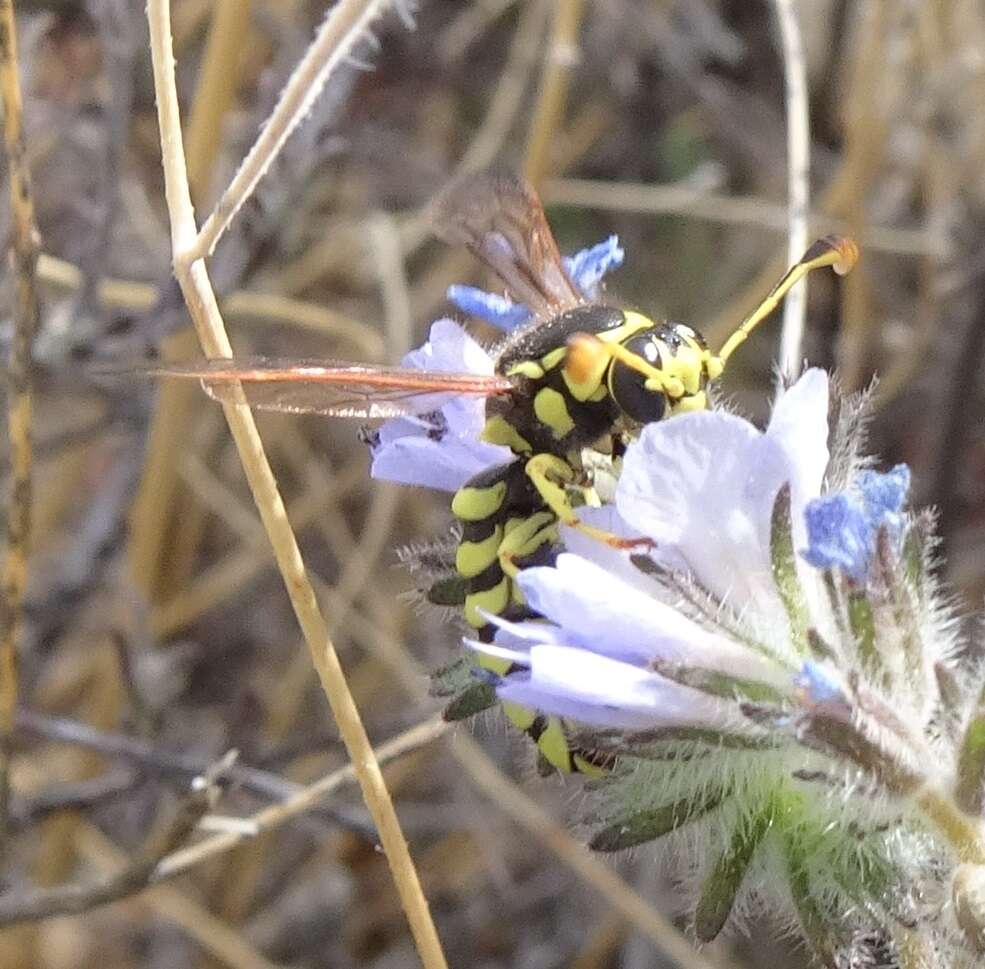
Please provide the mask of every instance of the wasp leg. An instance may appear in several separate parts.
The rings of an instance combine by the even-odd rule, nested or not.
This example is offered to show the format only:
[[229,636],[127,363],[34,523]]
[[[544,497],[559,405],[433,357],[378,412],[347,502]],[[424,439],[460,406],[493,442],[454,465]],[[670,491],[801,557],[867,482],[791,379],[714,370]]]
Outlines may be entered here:
[[523,519],[514,519],[507,523],[505,535],[498,548],[498,558],[501,570],[511,579],[515,578],[521,568],[516,560],[530,557],[546,544],[554,544],[558,538],[557,519],[553,511],[542,511]]
[[555,455],[543,453],[530,458],[525,465],[525,470],[541,497],[560,522],[614,548],[625,549],[643,547],[653,548],[654,542],[648,538],[625,538],[583,522],[576,513],[563,486],[574,481],[575,473],[570,464]]

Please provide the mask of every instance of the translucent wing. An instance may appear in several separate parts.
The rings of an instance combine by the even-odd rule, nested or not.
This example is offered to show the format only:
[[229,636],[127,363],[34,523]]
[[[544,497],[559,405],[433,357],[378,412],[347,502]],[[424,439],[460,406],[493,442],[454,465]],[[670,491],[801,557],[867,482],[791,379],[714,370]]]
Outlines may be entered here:
[[309,413],[363,419],[379,419],[430,412],[455,398],[465,396],[479,398],[508,394],[515,388],[507,378],[491,375],[422,370],[325,360],[300,360],[261,358],[240,358],[205,361],[188,364],[156,364],[119,368],[100,368],[97,372],[113,375],[133,374],[161,378],[199,380],[209,396],[222,403],[238,403],[240,391],[250,406],[257,409],[294,413]]
[[515,176],[499,174],[482,174],[468,177],[449,188],[436,202],[433,217],[435,233],[450,244],[463,244],[498,275],[513,301],[525,304],[538,318],[548,319],[585,302],[565,270],[558,248],[537,194],[529,184]]

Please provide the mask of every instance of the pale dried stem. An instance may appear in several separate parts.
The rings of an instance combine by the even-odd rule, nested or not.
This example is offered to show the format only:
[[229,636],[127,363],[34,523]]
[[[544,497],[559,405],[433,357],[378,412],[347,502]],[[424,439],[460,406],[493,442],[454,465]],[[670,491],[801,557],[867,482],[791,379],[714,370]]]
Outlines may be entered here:
[[[223,404],[223,410],[297,618],[377,830],[424,966],[447,966],[420,883],[382,775],[319,607],[253,417],[245,402]],[[203,349],[208,357],[231,357],[231,347],[201,252],[212,248],[198,244],[181,135],[168,0],[149,0],[148,12],[167,201],[171,223],[174,269]],[[211,238],[213,243],[260,176],[280,144],[320,90],[330,70],[363,34],[369,19],[385,5],[380,3],[351,3],[344,0],[333,11],[314,46],[318,53],[313,61],[311,50],[295,75],[259,142],[267,147],[252,150],[240,174],[218,208]],[[305,79],[308,90],[295,90],[300,77]],[[271,142],[269,136],[274,127],[280,130]]]
[[291,133],[308,113],[332,72],[351,55],[355,46],[366,37],[370,24],[392,5],[393,0],[341,0],[331,10],[312,43],[288,81],[277,104],[233,179],[224,192],[194,241],[182,248],[190,259],[202,258],[210,254],[244,202],[250,196]]
[[[660,215],[674,214],[711,222],[783,231],[788,230],[788,208],[760,197],[724,195],[690,184],[643,184],[558,178],[546,180],[541,195],[547,203],[612,211]],[[879,251],[909,256],[929,256],[940,258],[944,252],[945,244],[941,234],[928,228],[897,228],[890,226],[867,225],[857,240],[866,251]],[[819,232],[849,232],[851,228],[846,220],[833,218],[820,208],[809,213],[808,221]]]
[[[192,846],[178,851],[163,859],[156,869],[152,880],[156,881],[176,876],[212,857],[225,852],[261,834],[275,829],[321,804],[329,795],[356,778],[356,768],[349,764],[321,778],[282,803],[268,807],[245,819],[256,834],[247,834],[245,825],[243,830],[231,830],[211,836]],[[430,744],[451,730],[453,726],[436,717],[413,727],[380,746],[374,754],[379,764],[384,764]]]
[[[793,265],[803,256],[809,242],[810,180],[810,130],[806,64],[803,41],[794,0],[774,0],[780,31],[785,81],[787,129],[788,231],[788,264]],[[780,372],[791,380],[799,375],[802,364],[802,346],[806,312],[807,282],[806,277],[792,288],[785,298],[780,350]]]
[[7,547],[0,582],[0,847],[6,839],[14,718],[18,692],[18,643],[22,622],[30,537],[33,453],[31,437],[32,409],[32,345],[39,321],[36,269],[39,247],[27,155],[24,141],[22,99],[18,70],[16,28],[12,0],[0,0],[0,95],[2,99],[4,137],[12,215],[11,269],[15,287],[12,348],[7,373],[7,416],[11,478],[6,527]]
[[546,50],[544,70],[530,125],[523,168],[525,176],[536,187],[550,171],[550,151],[556,132],[562,123],[571,73],[579,57],[578,40],[584,5],[583,0],[557,0],[552,30]]

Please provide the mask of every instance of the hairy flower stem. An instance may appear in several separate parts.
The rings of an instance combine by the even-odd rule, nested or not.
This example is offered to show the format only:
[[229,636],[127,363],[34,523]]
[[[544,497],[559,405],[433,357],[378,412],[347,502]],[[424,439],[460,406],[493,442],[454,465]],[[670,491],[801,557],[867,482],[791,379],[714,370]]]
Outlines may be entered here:
[[935,788],[926,787],[915,796],[915,802],[922,812],[955,851],[961,861],[980,865],[985,864],[985,833],[981,821],[968,816],[958,808],[951,797]]

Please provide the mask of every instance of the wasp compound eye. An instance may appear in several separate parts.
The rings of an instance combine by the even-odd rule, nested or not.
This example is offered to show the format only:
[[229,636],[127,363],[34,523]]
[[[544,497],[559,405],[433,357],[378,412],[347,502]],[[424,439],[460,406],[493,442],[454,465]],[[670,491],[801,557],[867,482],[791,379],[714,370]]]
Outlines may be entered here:
[[[634,421],[643,424],[662,420],[667,407],[667,397],[662,391],[646,389],[647,376],[619,359],[615,359],[611,366],[608,383],[611,396],[619,408]],[[622,344],[627,351],[641,358],[652,368],[662,369],[662,360],[659,342],[652,334],[638,334]]]

